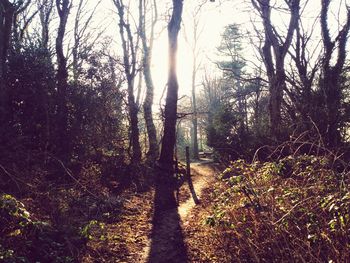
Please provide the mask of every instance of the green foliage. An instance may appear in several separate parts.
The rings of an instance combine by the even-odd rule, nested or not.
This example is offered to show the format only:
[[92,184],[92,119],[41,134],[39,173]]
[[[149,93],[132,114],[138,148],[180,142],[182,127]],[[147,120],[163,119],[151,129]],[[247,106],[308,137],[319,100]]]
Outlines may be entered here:
[[[224,250],[228,257],[236,260],[256,256],[261,259],[269,259],[273,256],[277,261],[292,260],[312,261],[313,257],[324,261],[345,262],[349,256],[350,216],[350,179],[332,170],[328,158],[303,155],[300,156],[289,156],[275,162],[257,162],[250,164],[242,160],[233,161],[221,174],[222,184],[218,184],[212,195],[214,201],[211,212],[205,219],[205,223],[211,227],[215,227],[217,232],[211,236],[225,247],[228,242],[232,242],[230,246],[239,246],[239,250]],[[249,240],[255,243],[254,247]]]
[[80,233],[82,237],[83,237],[88,240],[98,239],[102,241],[106,239],[106,234],[107,234],[105,230],[105,224],[96,220],[90,220],[85,226],[81,227]]
[[69,231],[75,231],[74,228],[62,228],[61,230],[55,229],[48,223],[46,222],[33,219],[22,202],[18,201],[15,197],[4,193],[0,198],[0,262],[35,262],[39,261],[48,262],[74,262],[74,256],[68,253],[66,240],[70,235],[70,244],[76,243],[81,241],[73,236]]
[[7,79],[7,86],[12,87],[10,97],[11,95],[12,124],[17,127],[16,132],[21,135],[30,136],[32,143],[45,144],[48,139],[46,132],[47,126],[53,124],[47,122],[54,116],[54,109],[51,108],[55,99],[55,75],[54,68],[49,51],[41,48],[35,45],[30,45],[16,52],[12,52],[9,57]]
[[187,146],[191,145],[191,141],[189,137],[187,136],[186,135],[186,130],[180,124],[177,129],[176,148],[177,146],[176,152],[177,150],[177,155],[179,159],[185,160],[185,154],[186,150],[185,150]]
[[18,225],[22,227],[24,227],[31,223],[30,216],[29,212],[25,209],[24,205],[12,196],[7,194],[5,194],[0,196],[0,224],[5,228],[0,231],[0,233],[4,234],[10,230],[14,230],[10,228],[12,226],[8,223],[10,222],[14,222]]
[[236,119],[233,111],[230,105],[221,105],[213,114],[212,121],[207,128],[207,132],[208,146],[213,147],[217,149],[223,150],[230,143],[232,128],[236,122]]
[[[62,129],[59,125],[57,109],[61,99],[58,93],[56,85],[56,75],[52,55],[49,50],[44,49],[38,44],[32,43],[11,51],[7,63],[6,85],[10,93],[9,97],[8,114],[5,122],[0,128],[0,161],[7,173],[0,172],[0,187],[10,193],[16,193],[20,188],[25,192],[35,184],[45,184],[44,180],[49,179],[58,182],[73,179],[65,173],[65,168],[73,169],[76,174],[87,163],[94,162],[101,166],[101,172],[103,176],[114,176],[127,161],[127,148],[128,134],[122,100],[124,95],[121,86],[123,81],[118,74],[118,69],[114,68],[107,56],[97,51],[90,54],[78,81],[67,86],[66,100],[68,109],[68,139],[64,142],[60,141]],[[63,144],[70,146],[63,156],[58,155]],[[59,161],[63,161],[64,168]]]
[[[268,111],[267,107],[268,101],[267,94],[262,91],[262,85],[258,71],[251,76],[244,71],[245,63],[242,43],[243,37],[237,24],[231,24],[226,27],[222,37],[222,42],[218,49],[223,59],[218,63],[220,68],[223,69],[223,75],[219,82],[213,83],[214,87],[206,87],[209,99],[208,103],[209,113],[207,127],[207,133],[208,145],[221,155],[221,159],[227,163],[228,161],[239,158],[244,158],[248,159],[252,157],[256,149],[265,144],[267,140],[268,130]],[[244,81],[245,78],[253,79],[256,78],[256,81]],[[213,96],[213,90],[217,93]]]
[[127,134],[128,132],[124,122],[125,118],[125,114],[123,114],[123,93],[121,89],[122,82],[118,83],[119,80],[114,68],[102,52],[92,53],[87,62],[87,70],[84,71],[79,82],[70,86],[69,100],[71,104],[70,115],[70,120],[71,124],[70,131],[70,135],[73,140],[73,147],[72,156],[76,160],[96,159],[110,167],[111,163],[115,166],[125,163]]

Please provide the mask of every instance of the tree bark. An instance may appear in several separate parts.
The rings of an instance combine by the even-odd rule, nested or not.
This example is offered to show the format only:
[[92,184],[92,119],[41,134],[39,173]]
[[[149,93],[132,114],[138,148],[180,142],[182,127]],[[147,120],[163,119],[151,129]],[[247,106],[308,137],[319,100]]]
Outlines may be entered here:
[[200,159],[199,158],[198,135],[198,122],[196,94],[196,82],[197,72],[200,65],[197,65],[198,47],[198,43],[200,32],[199,33],[200,15],[202,5],[198,6],[192,14],[193,18],[193,38],[192,55],[193,59],[192,70],[192,79],[191,77],[192,83],[192,113],[193,111],[192,120],[192,134],[191,138],[192,144],[192,158],[196,160]]
[[42,47],[46,50],[48,50],[49,36],[49,25],[51,20],[51,16],[54,4],[53,5],[53,0],[41,0],[38,2],[39,14],[40,21],[41,27],[41,36],[40,43]]
[[8,0],[4,0],[0,2],[0,121],[3,122],[6,120],[8,111],[9,104],[8,91],[6,85],[6,71],[7,73],[6,64],[9,47],[10,47],[13,17],[15,10],[15,6],[8,1]]
[[193,153],[192,155],[193,159],[198,160],[199,158],[198,139],[198,126],[196,98],[196,75],[197,71],[196,64],[197,60],[194,54],[192,73],[192,104],[193,116],[192,120],[193,130]]
[[183,8],[183,0],[173,0],[173,9],[171,19],[168,25],[169,56],[168,88],[167,93],[165,109],[164,133],[162,141],[162,145],[160,157],[159,161],[163,166],[173,170],[173,164],[174,150],[176,139],[176,131],[177,111],[178,89],[178,83],[176,71],[176,59],[178,43],[177,41],[180,28]]
[[57,126],[56,130],[58,139],[56,146],[59,146],[60,148],[59,154],[63,157],[67,156],[70,147],[68,135],[68,118],[67,97],[68,75],[67,64],[67,60],[64,54],[63,42],[65,34],[67,22],[71,6],[70,0],[56,0],[56,6],[59,17],[59,25],[56,40],[57,69],[56,79],[57,83]]
[[313,116],[312,107],[312,103],[314,103],[312,95],[312,87],[315,77],[316,72],[319,68],[316,62],[313,67],[309,69],[309,59],[307,56],[307,44],[311,36],[305,31],[301,24],[300,20],[296,28],[295,47],[295,54],[289,53],[294,61],[299,79],[300,79],[300,85],[296,82],[291,84],[294,86],[300,86],[300,93],[296,92],[294,94],[297,99],[291,98],[292,102],[294,100],[295,107],[300,113],[302,122],[302,126],[304,130],[309,130],[312,128],[309,117]]
[[134,91],[134,82],[136,74],[136,49],[132,33],[131,34],[130,24],[126,22],[124,16],[125,6],[121,0],[113,0],[114,3],[117,9],[119,18],[119,31],[122,43],[124,68],[128,86],[128,108],[130,119],[131,136],[132,156],[132,164],[136,165],[140,163],[142,155],[139,139],[138,116],[138,107],[135,100]]
[[283,92],[286,88],[286,77],[284,65],[285,57],[292,41],[294,32],[298,24],[300,5],[300,0],[292,0],[287,2],[290,13],[290,18],[286,36],[284,41],[280,40],[282,39],[278,34],[272,24],[271,19],[271,13],[272,7],[269,0],[251,0],[254,7],[259,13],[263,23],[265,36],[264,45],[261,51],[267,73],[269,84],[269,91],[270,95],[269,102],[270,128],[271,135],[277,140],[280,140],[282,136],[282,127],[281,108],[283,96]]
[[157,10],[156,1],[153,2],[153,4],[155,15],[153,18],[149,40],[149,44],[147,43],[146,30],[146,24],[145,0],[140,0],[139,10],[140,12],[140,37],[142,42],[143,50],[143,73],[146,86],[146,95],[145,100],[143,104],[144,116],[145,119],[148,138],[149,145],[149,149],[147,155],[149,160],[153,161],[157,159],[159,154],[157,135],[152,113],[152,109],[154,94],[154,86],[151,73],[151,60],[153,44],[154,36],[154,30],[155,24],[157,20]]
[[135,98],[133,90],[134,90],[134,80],[135,76],[128,78],[128,106],[130,119],[131,129],[131,134],[132,156],[132,163],[137,164],[141,161],[142,154],[140,145],[139,140],[138,116],[138,107],[135,101]]
[[[325,108],[326,112],[326,124],[321,131],[324,135],[326,144],[331,147],[335,147],[340,143],[341,139],[340,129],[341,119],[340,109],[342,92],[341,87],[341,76],[346,57],[346,46],[348,34],[350,27],[350,8],[347,6],[347,17],[346,22],[334,40],[331,40],[328,24],[328,11],[331,0],[322,0],[321,14],[320,18],[321,24],[322,39],[324,48],[324,55],[322,63],[322,74],[320,82],[320,88],[324,95]],[[336,49],[337,51],[337,57],[334,66],[330,65]]]

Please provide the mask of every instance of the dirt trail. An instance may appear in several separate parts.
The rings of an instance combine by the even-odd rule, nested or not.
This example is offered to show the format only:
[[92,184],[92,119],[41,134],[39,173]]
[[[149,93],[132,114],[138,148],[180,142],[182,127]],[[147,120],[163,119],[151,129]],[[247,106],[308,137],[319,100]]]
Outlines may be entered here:
[[[199,200],[204,189],[208,187],[214,180],[215,178],[214,176],[215,172],[213,168],[210,164],[211,163],[205,162],[207,163],[192,163],[191,166],[192,170],[194,170],[199,175],[193,183],[194,184],[195,192]],[[191,210],[195,205],[193,198],[189,198],[189,199],[179,205],[178,210],[178,212],[183,222],[189,214]]]
[[[138,262],[154,262],[158,263],[165,262],[169,263],[172,262],[176,262],[187,263],[187,250],[182,233],[182,223],[186,224],[191,212],[195,205],[192,195],[190,198],[179,204],[178,208],[165,211],[160,220],[153,227],[153,232],[148,238],[147,244],[145,248],[141,253],[140,258]],[[191,163],[191,170],[197,174],[193,180],[194,189],[199,200],[204,189],[210,186],[215,179],[215,170],[213,165],[209,162]]]

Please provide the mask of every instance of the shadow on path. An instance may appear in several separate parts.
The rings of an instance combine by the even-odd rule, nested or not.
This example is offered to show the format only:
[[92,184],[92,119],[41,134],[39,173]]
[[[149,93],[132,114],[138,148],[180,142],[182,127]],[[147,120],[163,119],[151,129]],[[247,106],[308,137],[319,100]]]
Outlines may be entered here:
[[188,262],[187,251],[181,227],[181,221],[175,196],[174,182],[169,174],[163,173],[158,175],[161,180],[158,180],[155,190],[153,223],[151,238],[151,243],[149,252],[147,262],[152,263],[160,263],[165,262],[169,263],[173,262],[186,263]]

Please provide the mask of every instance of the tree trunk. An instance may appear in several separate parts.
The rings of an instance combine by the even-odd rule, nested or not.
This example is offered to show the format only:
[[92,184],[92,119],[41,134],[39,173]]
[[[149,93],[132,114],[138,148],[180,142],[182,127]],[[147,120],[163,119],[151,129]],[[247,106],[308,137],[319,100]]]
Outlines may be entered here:
[[128,107],[130,119],[131,136],[130,141],[132,148],[132,159],[131,161],[133,165],[137,165],[140,163],[142,155],[141,148],[139,140],[138,115],[138,106],[135,100],[134,91],[134,84],[136,73],[136,65],[137,53],[136,45],[134,41],[129,22],[125,20],[124,13],[125,15],[125,7],[122,1],[118,0],[113,0],[118,12],[119,20],[119,31],[122,43],[123,53],[123,65],[128,86]]
[[281,108],[283,95],[283,91],[285,87],[285,80],[284,73],[279,73],[274,76],[271,79],[269,88],[270,92],[269,105],[270,120],[270,124],[271,134],[276,138],[274,139],[280,140],[282,135],[281,112]]
[[145,60],[149,60],[145,63],[144,64],[144,68],[143,72],[147,90],[146,91],[146,95],[145,100],[143,105],[144,115],[147,130],[149,146],[149,150],[147,154],[150,160],[156,160],[156,157],[157,159],[159,153],[157,135],[156,130],[153,119],[152,110],[153,101],[154,93],[154,89],[153,82],[151,77],[150,66],[149,58],[145,58]]
[[194,46],[192,52],[193,56],[192,75],[192,109],[193,115],[192,119],[193,133],[192,139],[193,145],[193,150],[192,155],[193,159],[197,160],[199,159],[198,146],[198,127],[197,110],[196,91],[196,87],[197,67],[197,60],[196,56],[197,42],[197,24],[195,24],[194,33],[194,42],[195,40]]
[[132,156],[132,163],[137,164],[141,161],[142,154],[140,145],[139,140],[138,116],[138,107],[135,101],[134,92],[133,93],[134,85],[134,77],[130,79],[128,79],[128,106],[130,119],[131,129],[131,134]]
[[49,36],[49,28],[53,6],[53,0],[40,0],[42,1],[38,1],[38,8],[40,8],[39,13],[40,22],[41,26],[41,36],[40,43],[42,47],[46,50],[48,50]]
[[[328,146],[333,148],[338,146],[341,141],[341,135],[340,131],[341,121],[341,99],[342,93],[341,80],[341,76],[346,57],[346,46],[348,37],[348,33],[350,29],[350,10],[348,7],[346,22],[343,26],[334,40],[331,40],[331,38],[328,26],[328,11],[331,0],[321,0],[322,5],[320,19],[321,25],[322,39],[324,47],[324,57],[322,63],[322,68],[323,76],[321,76],[320,88],[324,95],[324,99],[326,115],[326,124],[321,131]],[[338,53],[337,54],[334,66],[331,66],[331,62],[334,57],[334,53]]]
[[160,165],[160,169],[157,175],[157,185],[161,195],[161,199],[158,206],[164,209],[174,208],[177,206],[174,191],[176,186],[173,178],[174,170],[174,151],[176,140],[177,105],[178,95],[178,83],[176,71],[177,38],[180,28],[183,5],[183,0],[173,0],[173,8],[171,20],[169,21],[168,28],[169,52],[169,63],[168,82],[168,86],[165,109],[164,133],[162,141],[162,146],[159,161]]
[[6,120],[8,116],[7,115],[9,108],[9,100],[8,96],[9,96],[7,88],[5,79],[7,69],[6,68],[6,62],[11,38],[12,24],[13,16],[15,11],[14,7],[9,1],[5,0],[0,2],[0,121],[2,122]]
[[147,156],[150,161],[154,161],[158,158],[159,152],[157,134],[154,122],[152,113],[152,109],[154,94],[154,86],[151,74],[151,57],[153,45],[154,35],[154,29],[157,18],[157,8],[155,0],[153,6],[155,10],[155,14],[154,21],[152,21],[150,37],[149,41],[149,45],[147,44],[146,29],[146,24],[145,0],[140,0],[139,8],[140,18],[140,35],[142,43],[143,49],[143,73],[146,86],[146,95],[145,100],[143,104],[144,116],[146,124],[149,146]]
[[325,72],[323,81],[321,85],[323,88],[325,96],[326,116],[326,120],[327,124],[325,134],[325,139],[328,146],[332,147],[336,147],[341,142],[340,123],[340,118],[341,96],[341,91],[340,74],[335,73],[334,71],[330,70],[330,72]]
[[265,34],[264,45],[261,52],[269,81],[269,90],[270,98],[269,103],[270,125],[270,132],[273,138],[278,141],[281,140],[282,130],[281,108],[283,97],[283,92],[286,87],[284,63],[287,52],[292,42],[294,32],[298,25],[300,5],[300,0],[293,0],[286,2],[290,13],[290,17],[286,35],[283,40],[272,24],[271,19],[271,11],[272,7],[269,0],[251,0],[254,7],[259,13],[263,23]]
[[193,131],[192,142],[193,140],[193,151],[192,155],[193,159],[197,160],[199,159],[198,140],[198,126],[196,98],[196,75],[197,71],[196,69],[197,65],[196,64],[197,60],[195,54],[194,55],[192,73],[192,105],[193,115],[192,119]]
[[59,154],[62,159],[68,157],[70,145],[68,135],[68,119],[67,96],[68,77],[67,64],[67,60],[64,54],[63,44],[66,28],[68,18],[71,5],[68,0],[56,0],[56,5],[59,16],[59,25],[56,40],[57,68],[56,80],[57,82],[57,125],[56,129],[57,135],[57,141],[56,146],[60,147]]
[[171,19],[168,25],[169,54],[168,90],[167,91],[165,110],[164,135],[162,141],[162,147],[159,161],[163,166],[169,168],[167,169],[173,170],[173,164],[174,150],[176,139],[176,131],[177,111],[178,89],[178,83],[176,71],[176,60],[177,48],[178,44],[177,42],[178,34],[180,29],[182,12],[183,8],[183,0],[173,0],[173,10]]

